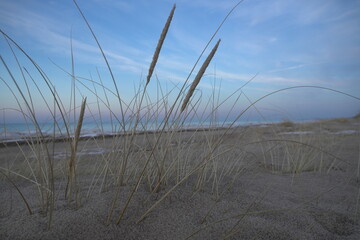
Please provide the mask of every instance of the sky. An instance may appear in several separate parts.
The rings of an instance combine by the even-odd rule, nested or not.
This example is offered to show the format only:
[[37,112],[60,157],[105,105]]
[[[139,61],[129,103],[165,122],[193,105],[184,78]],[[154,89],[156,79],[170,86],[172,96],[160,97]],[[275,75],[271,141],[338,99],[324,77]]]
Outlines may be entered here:
[[[200,66],[219,38],[221,43],[211,63],[197,88],[196,97],[202,96],[203,100],[200,106],[205,108],[208,97],[214,93],[219,94],[219,99],[224,99],[252,79],[242,90],[241,97],[233,109],[231,101],[224,104],[218,112],[224,116],[230,111],[235,114],[269,93],[285,88],[299,86],[316,86],[335,90],[360,98],[360,0],[244,0],[232,13],[212,41],[189,80],[192,81]],[[238,1],[234,0],[155,0],[151,1],[139,0],[130,1],[114,0],[76,0],[96,35],[113,70],[120,94],[125,101],[131,101],[138,86],[145,83],[149,66],[161,32],[172,7],[176,2],[176,10],[156,67],[154,75],[147,89],[150,96],[155,98],[159,83],[165,92],[173,89],[173,95],[186,79],[205,46],[226,15]],[[74,59],[74,72],[78,79],[77,105],[83,96],[87,96],[89,105],[96,112],[96,101],[92,94],[83,84],[93,89],[90,79],[99,82],[99,74],[104,85],[111,90],[115,89],[108,70],[95,41],[72,0],[57,1],[43,0],[0,0],[0,28],[31,56],[51,80],[65,107],[69,108],[71,88],[71,52]],[[325,89],[301,87],[275,93],[257,102],[253,118],[285,120],[309,120],[339,117],[350,117],[360,113],[360,100]],[[0,122],[20,122],[19,107],[10,89],[19,96],[5,65],[0,62]],[[22,68],[30,72],[25,74],[37,114],[40,118],[47,119],[47,107],[29,78],[35,79],[45,98],[50,102],[52,97],[44,82],[31,64],[17,48],[11,45]],[[26,86],[18,66],[6,39],[2,37],[0,41],[0,53],[11,73],[25,92]],[[118,110],[116,100],[110,96],[111,105]],[[25,105],[20,98],[20,104]]]

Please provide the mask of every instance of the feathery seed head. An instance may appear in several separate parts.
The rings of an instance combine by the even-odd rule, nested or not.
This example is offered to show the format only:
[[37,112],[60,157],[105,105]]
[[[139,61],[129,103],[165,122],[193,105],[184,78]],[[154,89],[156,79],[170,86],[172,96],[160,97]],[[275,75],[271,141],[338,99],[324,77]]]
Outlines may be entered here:
[[181,112],[183,112],[185,109],[197,86],[211,61],[216,52],[218,47],[221,40],[220,38],[206,59],[201,67],[194,80],[184,100],[181,108]]
[[149,83],[154,70],[156,64],[162,47],[164,41],[166,36],[171,22],[173,17],[176,6],[176,4],[174,4],[166,23],[161,34],[154,54],[153,57],[152,61],[150,65],[149,72],[148,72],[146,85]]

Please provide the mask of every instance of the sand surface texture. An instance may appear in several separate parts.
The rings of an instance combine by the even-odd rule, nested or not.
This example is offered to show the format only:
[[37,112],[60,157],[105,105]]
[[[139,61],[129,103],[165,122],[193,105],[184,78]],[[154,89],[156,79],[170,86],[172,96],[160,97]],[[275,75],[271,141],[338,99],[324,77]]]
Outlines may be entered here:
[[[359,171],[360,157],[360,118],[327,120],[299,124],[288,122],[234,128],[226,134],[207,164],[190,174],[185,181],[181,181],[200,160],[211,144],[221,137],[226,130],[222,129],[204,132],[191,131],[178,133],[163,149],[156,151],[157,157],[165,156],[164,169],[171,169],[165,175],[163,183],[155,191],[156,176],[149,171],[144,176],[134,194],[120,223],[116,223],[149,153],[156,138],[156,134],[136,136],[131,151],[125,179],[121,185],[117,184],[116,167],[109,167],[122,157],[124,142],[122,138],[91,139],[83,140],[78,145],[76,176],[76,190],[71,201],[65,197],[67,179],[66,164],[69,154],[68,143],[49,144],[54,165],[54,206],[52,210],[45,207],[40,193],[43,186],[49,186],[41,180],[42,173],[37,170],[38,158],[43,152],[36,153],[30,145],[0,147],[0,166],[3,173],[0,177],[0,239],[212,239],[360,239],[359,213],[360,183]],[[144,213],[178,183],[176,187],[139,222]],[[31,215],[18,191],[23,194],[31,210]],[[147,169],[155,169],[156,163],[150,162]],[[52,214],[49,229],[49,210]]]

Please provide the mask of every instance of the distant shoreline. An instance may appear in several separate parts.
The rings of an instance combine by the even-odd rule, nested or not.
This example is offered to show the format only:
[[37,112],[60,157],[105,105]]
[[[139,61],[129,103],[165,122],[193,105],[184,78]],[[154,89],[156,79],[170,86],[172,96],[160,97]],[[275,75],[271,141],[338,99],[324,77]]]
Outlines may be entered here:
[[[73,136],[68,137],[66,136],[59,136],[55,137],[47,135],[43,138],[39,137],[33,137],[29,136],[22,139],[11,139],[0,141],[0,148],[11,146],[23,145],[31,143],[31,142],[36,143],[42,143],[61,142],[65,142],[73,139]],[[80,136],[79,140],[83,140],[94,139],[117,137],[129,136],[133,133],[131,132],[120,133],[116,133],[110,134],[112,133],[98,134],[87,134]],[[212,131],[217,131],[221,130],[228,129],[228,127],[206,127],[200,128],[188,128],[175,130],[175,132],[193,132],[197,131],[201,132]],[[137,131],[134,135],[157,134],[162,130],[149,130],[145,131]],[[239,127],[238,124],[232,128]],[[166,133],[170,130],[165,130]]]
[[[210,131],[217,131],[227,129],[231,126],[232,128],[246,127],[250,126],[273,125],[285,123],[299,124],[312,123],[322,122],[343,121],[349,121],[359,119],[359,115],[354,117],[346,118],[336,118],[319,120],[297,121],[292,121],[288,120],[269,122],[249,122],[248,124],[240,123],[236,123],[232,125],[229,123],[216,124],[213,126],[205,124],[203,126],[199,125],[199,126],[194,125],[191,127],[187,127],[175,130],[175,132],[188,132],[203,131],[201,132]],[[42,143],[61,142],[65,142],[73,139],[73,135],[69,136],[61,135],[55,136],[55,137],[47,133],[42,138],[37,135],[33,134],[26,135],[25,133],[23,137],[18,138],[14,138],[0,139],[0,148],[8,147],[11,146],[24,145],[32,143]],[[103,138],[108,139],[113,137],[117,137],[128,136],[132,134],[132,130],[126,132],[116,132],[112,133],[108,132],[104,133],[98,132],[100,133],[85,133],[81,135],[79,140],[98,139]],[[135,132],[135,135],[153,134],[157,134],[161,132],[161,130],[139,130]],[[166,133],[172,130],[165,130]]]

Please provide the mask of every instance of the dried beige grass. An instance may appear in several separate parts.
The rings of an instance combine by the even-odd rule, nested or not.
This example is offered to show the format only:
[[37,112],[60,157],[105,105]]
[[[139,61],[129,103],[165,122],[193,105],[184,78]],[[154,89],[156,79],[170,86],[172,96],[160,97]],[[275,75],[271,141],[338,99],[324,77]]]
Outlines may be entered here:
[[86,105],[86,98],[83,99],[80,111],[80,113],[73,141],[71,148],[71,154],[68,165],[68,179],[65,196],[68,197],[69,201],[73,200],[72,199],[73,186],[76,184],[76,157],[78,142],[79,142],[82,125],[84,118],[85,109]]
[[146,85],[149,83],[154,70],[156,64],[162,47],[164,41],[168,31],[170,25],[173,17],[176,6],[176,4],[174,4],[166,23],[161,34],[155,51],[153,57],[152,61],[149,68],[149,72],[148,72]]
[[184,100],[181,108],[181,112],[183,112],[185,109],[197,86],[206,70],[216,52],[221,40],[220,38],[210,53],[201,67],[194,80]]

